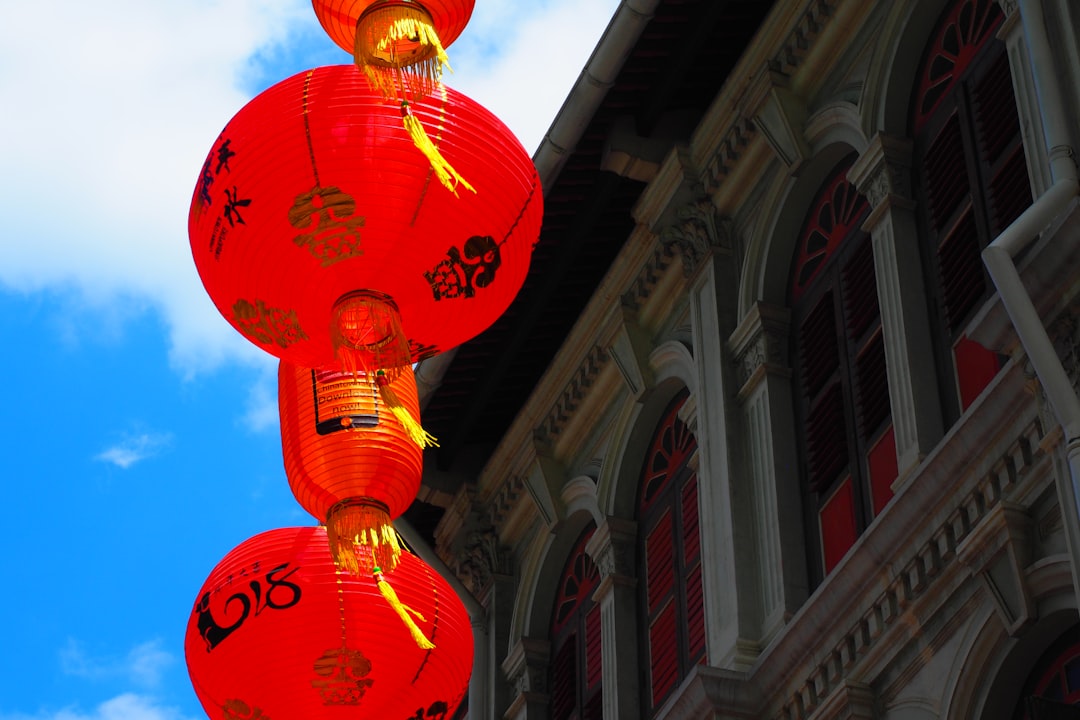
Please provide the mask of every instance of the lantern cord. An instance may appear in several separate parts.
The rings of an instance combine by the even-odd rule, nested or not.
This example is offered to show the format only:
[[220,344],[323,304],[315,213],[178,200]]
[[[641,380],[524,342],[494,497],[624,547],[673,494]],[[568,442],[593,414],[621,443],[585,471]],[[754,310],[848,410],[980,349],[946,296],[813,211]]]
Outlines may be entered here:
[[401,545],[386,508],[380,504],[365,500],[349,499],[338,503],[328,511],[326,526],[331,555],[339,569],[357,575],[371,571],[373,567],[384,567],[391,571],[397,566],[401,552]]
[[413,113],[407,101],[401,101],[401,112],[404,126],[416,146],[427,158],[436,176],[445,187],[457,197],[457,188],[459,184],[476,194],[475,188],[465,180],[461,176],[445,159],[427,134],[421,122]]
[[427,650],[433,649],[435,645],[425,636],[414,620],[413,615],[422,622],[426,620],[422,614],[401,602],[392,586],[384,578],[380,567],[374,567],[373,575],[383,596],[395,611],[409,630],[418,647]]
[[379,388],[380,396],[386,406],[402,425],[408,435],[421,448],[440,446],[437,439],[422,427],[419,421],[412,416],[392,388],[390,380],[382,370],[378,370],[376,376],[376,383]]

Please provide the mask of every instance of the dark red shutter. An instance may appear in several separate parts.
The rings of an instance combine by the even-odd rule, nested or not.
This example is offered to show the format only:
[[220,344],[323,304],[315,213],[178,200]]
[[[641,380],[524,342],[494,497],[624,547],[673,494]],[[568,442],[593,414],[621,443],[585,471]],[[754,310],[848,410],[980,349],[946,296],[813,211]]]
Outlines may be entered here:
[[675,563],[674,552],[672,514],[668,510],[661,518],[648,536],[646,542],[646,571],[648,610],[651,615],[672,591],[674,584]]
[[987,188],[991,231],[995,236],[1007,227],[1032,201],[1029,178],[1021,139],[1019,118],[1016,107],[1007,55],[1002,52],[973,89],[973,101],[979,150],[988,184]]
[[961,330],[964,320],[985,292],[985,281],[981,263],[981,243],[970,207],[957,223],[950,234],[942,240],[938,248],[939,273],[943,296],[945,314],[950,333],[955,334]]
[[651,624],[649,634],[652,708],[658,706],[674,686],[678,676],[678,660],[676,640],[676,614],[674,601],[670,599]]
[[602,679],[602,646],[601,613],[599,605],[595,605],[586,616],[585,625],[586,687],[591,688],[597,685]]
[[554,658],[552,677],[551,700],[552,716],[553,720],[568,720],[572,715],[576,705],[577,687],[577,644],[576,635],[571,633],[562,642]]

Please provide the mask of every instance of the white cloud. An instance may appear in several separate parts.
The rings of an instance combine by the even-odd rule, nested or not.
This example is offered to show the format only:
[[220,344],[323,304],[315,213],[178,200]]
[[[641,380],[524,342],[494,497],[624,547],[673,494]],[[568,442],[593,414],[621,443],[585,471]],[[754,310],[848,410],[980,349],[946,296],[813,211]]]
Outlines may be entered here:
[[1,211],[6,219],[0,227],[0,284],[22,293],[61,288],[73,306],[94,309],[139,298],[143,305],[163,314],[170,329],[174,365],[188,373],[212,367],[226,358],[250,357],[254,354],[216,312],[201,287],[190,256],[186,231],[187,208],[200,166],[218,132],[248,98],[239,85],[252,72],[251,59],[259,49],[288,40],[290,23],[311,12],[304,0],[164,0],[157,2],[59,0],[42,5],[21,3],[5,10],[5,22],[0,25],[0,94],[10,100],[0,118]]
[[[263,352],[238,335],[214,309],[197,277],[186,236],[187,209],[201,164],[218,132],[251,96],[243,87],[281,58],[317,57],[321,63],[349,61],[320,30],[307,0],[159,0],[153,3],[130,0],[54,0],[48,3],[13,3],[0,24],[0,95],[8,100],[0,119],[0,213],[0,287],[20,293],[51,293],[59,316],[75,316],[64,328],[76,343],[81,333],[108,332],[107,324],[146,312],[160,313],[169,331],[171,364],[188,377],[228,361],[259,366]],[[478,5],[464,37],[450,48],[456,72],[448,81],[500,115],[532,153],[550,124],[616,6],[618,0],[558,0],[524,3],[508,0],[486,0]],[[119,451],[102,459],[129,465],[138,457]]]
[[175,662],[175,658],[161,647],[161,641],[156,639],[139,644],[132,648],[123,656],[92,656],[87,653],[81,644],[73,638],[69,638],[67,643],[59,652],[60,665],[63,672],[68,675],[92,680],[117,679],[144,688],[153,688],[159,685],[164,671]]
[[0,720],[190,720],[178,708],[162,705],[152,697],[131,693],[124,693],[101,703],[91,710],[86,711],[76,707],[70,707],[55,711],[41,711],[34,715],[24,714],[0,715]]
[[251,375],[252,381],[249,387],[245,412],[241,420],[242,427],[251,432],[277,431],[280,415],[277,394],[277,377],[278,361],[266,354],[265,359]]
[[141,433],[125,437],[121,442],[95,455],[96,460],[109,463],[126,470],[141,461],[154,456],[170,445],[172,440],[171,434],[165,433]]

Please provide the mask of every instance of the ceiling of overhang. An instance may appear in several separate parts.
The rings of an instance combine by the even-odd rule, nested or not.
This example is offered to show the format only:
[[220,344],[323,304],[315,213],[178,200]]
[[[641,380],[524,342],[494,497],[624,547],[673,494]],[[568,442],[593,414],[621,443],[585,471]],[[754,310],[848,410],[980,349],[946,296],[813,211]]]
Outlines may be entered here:
[[[645,185],[601,168],[605,145],[617,123],[634,128],[639,137],[687,140],[773,4],[764,0],[662,0],[554,182],[547,178],[543,227],[533,254],[528,277],[515,301],[490,329],[460,347],[423,411],[423,425],[439,439],[440,447],[425,454],[425,483],[452,484],[464,477],[475,477],[542,375],[633,228],[631,209]],[[407,516],[419,529],[428,530],[441,511],[416,503]]]

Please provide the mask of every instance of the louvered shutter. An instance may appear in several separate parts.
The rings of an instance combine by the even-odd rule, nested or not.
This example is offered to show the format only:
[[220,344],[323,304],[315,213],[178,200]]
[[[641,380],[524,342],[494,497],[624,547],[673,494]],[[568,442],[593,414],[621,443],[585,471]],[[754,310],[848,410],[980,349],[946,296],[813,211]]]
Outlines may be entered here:
[[673,595],[675,575],[675,562],[673,522],[671,510],[665,512],[648,536],[646,542],[647,593],[648,611],[650,618],[649,639],[652,706],[656,706],[673,686],[678,675],[676,605]]
[[704,616],[704,604],[700,550],[700,534],[698,504],[698,486],[697,475],[693,474],[688,480],[682,492],[683,547],[685,576],[685,594],[688,661],[693,664],[705,660],[706,632]]
[[563,641],[556,653],[554,659],[552,677],[551,698],[552,720],[569,720],[573,715],[577,701],[577,643],[576,634],[570,633]]

